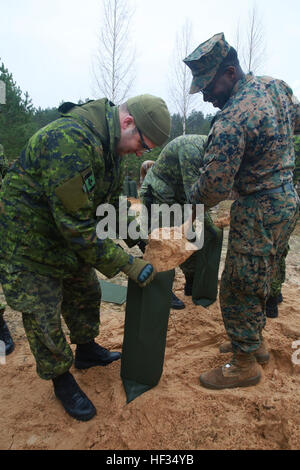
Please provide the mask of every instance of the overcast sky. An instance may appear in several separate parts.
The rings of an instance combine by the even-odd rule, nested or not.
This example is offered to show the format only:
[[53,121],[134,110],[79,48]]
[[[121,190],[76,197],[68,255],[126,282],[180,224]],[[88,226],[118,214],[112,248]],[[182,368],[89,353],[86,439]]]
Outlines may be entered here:
[[[28,91],[35,107],[55,107],[63,100],[76,102],[80,99],[95,98],[95,83],[92,71],[92,66],[97,48],[102,15],[101,0],[0,0],[0,58],[13,75],[14,79],[23,91]],[[137,50],[137,77],[130,96],[143,93],[150,93],[164,98],[170,107],[168,88],[168,74],[176,36],[187,18],[192,22],[194,41],[191,50],[216,33],[223,32],[228,42],[234,46],[238,22],[242,32],[247,28],[249,11],[253,5],[253,0],[130,0],[135,6],[131,32],[131,39]],[[266,59],[258,74],[270,75],[287,81],[300,99],[300,0],[260,0],[257,4],[259,16],[264,28],[266,45]],[[214,109],[210,105],[203,108],[204,112],[209,112]],[[202,99],[199,93],[196,101],[201,108]]]

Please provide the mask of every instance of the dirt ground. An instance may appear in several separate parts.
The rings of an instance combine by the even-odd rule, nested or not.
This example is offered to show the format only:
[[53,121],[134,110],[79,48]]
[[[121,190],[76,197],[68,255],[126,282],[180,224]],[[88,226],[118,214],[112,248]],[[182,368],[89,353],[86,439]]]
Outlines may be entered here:
[[[7,309],[5,316],[15,341],[15,351],[6,358],[6,364],[0,365],[0,449],[44,449],[145,450],[198,450],[263,449],[267,450],[300,449],[300,318],[299,312],[300,282],[300,221],[289,243],[291,247],[287,260],[287,278],[283,288],[284,301],[280,306],[278,319],[268,319],[265,334],[271,355],[270,361],[263,369],[261,382],[255,387],[218,391],[207,390],[200,385],[199,376],[201,372],[224,363],[231,355],[220,355],[218,347],[226,338],[218,302],[206,309],[193,304],[190,297],[185,297],[183,292],[184,280],[181,270],[176,269],[175,292],[186,304],[186,308],[180,311],[172,310],[170,316],[163,374],[159,384],[127,405],[125,394],[120,377],[120,362],[83,371],[71,370],[78,382],[97,408],[97,416],[87,423],[79,422],[68,416],[54,395],[51,382],[40,380],[35,371],[35,363],[29,349],[22,324],[20,313]],[[113,350],[121,350],[125,315],[125,306],[103,303],[101,309],[101,330],[97,341],[104,346]],[[225,238],[220,269],[221,273],[225,255],[228,230],[225,230]],[[126,278],[122,274],[113,280],[117,283],[126,284]],[[294,341],[299,341],[297,349],[292,348]],[[219,212],[229,207],[220,205]]]

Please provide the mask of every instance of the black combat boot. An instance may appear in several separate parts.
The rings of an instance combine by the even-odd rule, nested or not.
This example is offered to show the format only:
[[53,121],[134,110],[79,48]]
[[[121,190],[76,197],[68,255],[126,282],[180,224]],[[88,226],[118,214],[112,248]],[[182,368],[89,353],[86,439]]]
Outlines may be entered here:
[[171,309],[176,309],[178,310],[183,309],[185,308],[185,304],[172,292],[171,303]]
[[266,303],[266,317],[271,318],[277,318],[278,316],[278,300],[279,296],[277,296],[271,297],[273,296],[269,297]]
[[193,277],[186,277],[186,281],[184,289],[184,294],[187,296],[192,296],[193,283],[194,279]]
[[277,302],[278,304],[283,302],[283,297],[281,292],[277,297]]
[[105,366],[109,364],[114,361],[118,360],[122,357],[120,352],[111,352],[94,342],[94,340],[90,342],[85,344],[78,344],[76,349],[75,356],[75,367],[78,369],[87,369],[91,367],[98,366]]
[[81,389],[77,383],[73,376],[70,372],[66,372],[52,380],[54,385],[54,391],[56,396],[61,402],[64,408],[69,415],[76,419],[80,421],[88,421],[96,415],[96,409],[93,404]]
[[2,315],[0,315],[0,341],[3,341],[5,345],[5,354],[6,356],[12,353],[14,349],[14,343],[7,325]]

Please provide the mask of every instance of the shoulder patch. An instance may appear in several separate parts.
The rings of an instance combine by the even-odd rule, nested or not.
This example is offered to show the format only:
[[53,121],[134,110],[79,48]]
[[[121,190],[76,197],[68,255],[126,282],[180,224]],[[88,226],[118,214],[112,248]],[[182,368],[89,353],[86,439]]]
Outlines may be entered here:
[[83,191],[89,194],[92,193],[96,186],[95,179],[94,175],[90,167],[81,173],[83,181]]
[[89,168],[80,173],[79,173],[69,180],[56,188],[55,192],[57,196],[61,201],[64,206],[69,210],[73,212],[83,207],[87,204],[89,200],[89,196],[93,191],[95,187],[95,180],[94,175],[90,167]]

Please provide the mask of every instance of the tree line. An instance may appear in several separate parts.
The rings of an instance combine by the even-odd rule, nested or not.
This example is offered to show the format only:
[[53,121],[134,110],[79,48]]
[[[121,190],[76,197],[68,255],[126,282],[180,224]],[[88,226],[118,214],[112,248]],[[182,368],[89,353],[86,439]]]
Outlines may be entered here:
[[[57,108],[34,108],[32,101],[27,92],[24,94],[20,88],[14,80],[13,76],[2,62],[0,69],[0,79],[6,84],[6,104],[0,106],[0,142],[4,147],[5,154],[9,161],[15,160],[18,156],[28,140],[35,132],[60,116]],[[193,134],[208,135],[213,115],[205,115],[200,111],[192,110],[187,118],[184,125],[181,113],[172,114],[171,133],[169,141],[183,134],[184,132],[183,126],[185,125],[185,134]],[[135,155],[129,155],[125,157],[125,166],[127,175],[138,183],[140,168],[142,162],[149,159],[153,160],[157,159],[163,147],[159,147],[154,149],[151,153],[145,153],[142,158]],[[300,179],[300,136],[295,136],[296,163],[295,178]]]
[[[4,82],[6,86],[6,103],[0,106],[0,142],[4,147],[6,157],[11,161],[18,157],[18,156],[28,140],[35,132],[60,116],[57,108],[34,108],[32,101],[27,92],[23,93],[11,74],[2,62],[0,69],[0,80]],[[193,110],[188,117],[186,127],[186,133],[193,134],[208,134],[210,123],[212,116],[209,115],[205,117],[202,112]],[[144,158],[136,157],[136,155],[130,155],[125,158],[126,174],[138,182],[140,165],[146,159],[151,159],[156,160],[163,147],[155,148],[150,154],[145,154]],[[172,114],[172,122],[170,140],[172,140],[176,137],[183,134],[183,123],[181,114]]]

